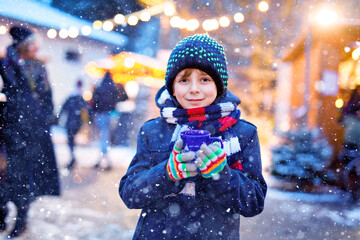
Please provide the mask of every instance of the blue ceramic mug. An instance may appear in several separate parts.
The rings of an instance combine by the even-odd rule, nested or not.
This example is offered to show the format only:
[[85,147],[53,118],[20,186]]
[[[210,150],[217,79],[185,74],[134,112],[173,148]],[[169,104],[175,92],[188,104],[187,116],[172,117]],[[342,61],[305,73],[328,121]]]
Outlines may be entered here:
[[180,133],[180,136],[183,141],[183,151],[185,152],[189,151],[193,151],[195,152],[199,150],[201,145],[204,143],[208,145],[214,142],[219,142],[222,148],[223,148],[223,143],[220,137],[211,137],[209,132],[205,130],[187,130]]

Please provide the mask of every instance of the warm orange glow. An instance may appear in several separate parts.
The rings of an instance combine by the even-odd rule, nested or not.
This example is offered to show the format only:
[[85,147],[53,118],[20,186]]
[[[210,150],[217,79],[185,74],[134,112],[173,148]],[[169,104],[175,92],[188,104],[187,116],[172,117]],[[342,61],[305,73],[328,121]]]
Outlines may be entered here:
[[85,67],[84,71],[85,69],[86,74],[92,78],[101,78],[105,75],[105,71],[97,66],[96,62],[89,62]]
[[136,77],[130,74],[114,73],[112,76],[112,78],[115,84],[116,83],[124,84],[130,81],[133,81],[135,78]]
[[344,102],[342,98],[338,98],[335,102],[336,109],[337,108],[342,108],[344,106]]
[[113,76],[114,82],[119,82],[124,83],[133,80],[137,77],[151,77],[155,78],[164,79],[165,77],[165,71],[160,68],[156,68],[151,65],[151,58],[147,58],[147,57],[132,53],[125,52],[121,52],[121,53],[112,57],[115,66],[109,71]]
[[[162,85],[165,77],[165,66],[160,65],[160,63],[155,59],[138,54],[127,52],[120,52],[122,53],[112,56],[107,57],[113,62],[112,66],[105,69],[104,66],[101,68],[99,63],[93,62],[89,62],[85,67],[85,71],[88,76],[95,79],[99,79],[103,77],[106,71],[110,72],[111,75],[114,82],[124,84],[130,81],[136,81],[140,83],[144,83],[145,79],[147,84],[152,83],[152,87],[158,87],[160,81],[154,81],[157,79],[161,79]],[[150,78],[153,81],[149,81]]]

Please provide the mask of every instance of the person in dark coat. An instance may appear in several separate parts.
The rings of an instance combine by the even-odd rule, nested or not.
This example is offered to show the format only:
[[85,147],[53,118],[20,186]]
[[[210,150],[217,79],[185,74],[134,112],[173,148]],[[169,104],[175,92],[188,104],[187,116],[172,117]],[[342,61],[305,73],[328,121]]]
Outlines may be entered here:
[[[119,195],[129,209],[142,209],[133,239],[235,240],[239,240],[240,215],[247,217],[255,216],[263,211],[267,186],[262,173],[260,149],[256,126],[240,118],[240,111],[237,107],[241,100],[227,89],[228,78],[225,55],[222,46],[205,34],[185,38],[173,49],[168,62],[164,85],[157,93],[155,100],[162,116],[146,122],[139,131],[137,143],[137,151],[125,174],[121,179],[119,187]],[[197,152],[183,152],[183,141],[180,137],[180,132],[189,130],[207,130],[215,137],[221,137],[224,146],[203,143]]]
[[26,222],[28,210],[31,202],[41,195],[60,195],[60,190],[59,179],[53,144],[51,139],[50,128],[55,119],[53,112],[54,108],[52,100],[52,93],[44,64],[35,58],[38,48],[38,41],[37,36],[33,31],[28,28],[15,26],[10,29],[10,34],[13,39],[13,43],[7,48],[7,52],[5,58],[1,60],[1,73],[4,83],[4,87],[3,91],[6,95],[7,101],[1,114],[4,119],[5,127],[3,134],[6,147],[7,155],[6,192],[7,193],[6,200],[14,202],[17,208],[17,214],[15,226],[8,237],[15,237],[21,234],[26,228]]
[[113,111],[115,111],[116,104],[121,101],[124,101],[128,99],[128,97],[122,85],[120,84],[115,84],[112,79],[109,72],[107,72],[99,86],[95,89],[93,97],[93,112],[95,119],[95,121],[99,129],[100,135],[100,144],[101,156],[98,162],[95,166],[96,168],[101,167],[101,162],[106,162],[107,166],[103,169],[107,170],[111,170],[111,165],[109,157],[107,156],[108,148],[110,145],[111,140],[110,136],[111,132],[110,125],[111,115]]
[[82,126],[83,122],[88,121],[88,112],[87,105],[86,101],[82,98],[82,80],[77,80],[76,88],[73,94],[67,98],[62,107],[59,114],[59,118],[66,115],[66,121],[65,126],[67,133],[68,141],[68,145],[70,149],[71,159],[66,168],[69,170],[72,170],[76,162],[74,153],[75,143],[75,137],[78,132]]

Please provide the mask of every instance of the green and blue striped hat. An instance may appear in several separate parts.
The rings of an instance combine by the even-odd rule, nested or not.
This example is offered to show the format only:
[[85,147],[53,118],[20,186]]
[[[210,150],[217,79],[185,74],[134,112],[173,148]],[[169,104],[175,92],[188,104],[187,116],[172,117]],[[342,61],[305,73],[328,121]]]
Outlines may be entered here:
[[165,80],[165,84],[167,89],[172,96],[173,90],[172,88],[173,82],[177,74],[182,70],[186,68],[197,68],[209,74],[214,80],[216,84],[218,93],[217,96],[221,96],[226,91],[228,83],[227,63],[223,47],[207,34],[201,34],[188,37],[185,38],[176,45],[171,54],[168,62]]

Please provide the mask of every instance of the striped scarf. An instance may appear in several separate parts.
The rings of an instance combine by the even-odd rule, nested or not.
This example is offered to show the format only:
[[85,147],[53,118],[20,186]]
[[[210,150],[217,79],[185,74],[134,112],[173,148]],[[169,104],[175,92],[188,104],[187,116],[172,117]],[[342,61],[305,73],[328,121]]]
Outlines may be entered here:
[[231,102],[222,102],[205,107],[202,107],[190,109],[183,109],[176,107],[167,90],[163,90],[162,92],[156,100],[161,109],[161,116],[166,119],[167,122],[171,124],[177,124],[170,141],[174,144],[179,137],[182,131],[197,129],[211,130],[212,135],[219,136],[222,138],[225,152],[229,157],[234,154],[241,151],[240,150],[239,140],[232,127],[238,120],[240,117],[240,111],[237,107],[237,103]]

